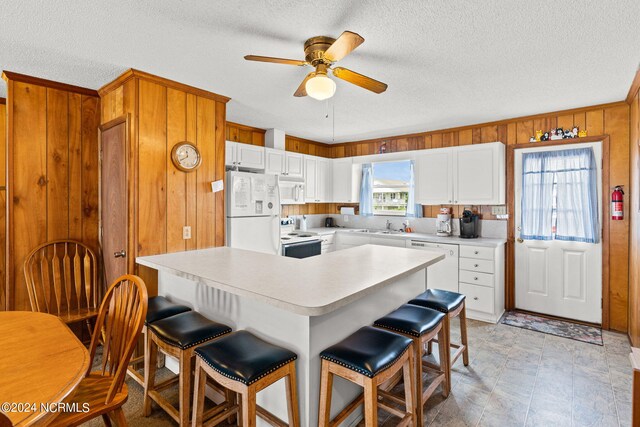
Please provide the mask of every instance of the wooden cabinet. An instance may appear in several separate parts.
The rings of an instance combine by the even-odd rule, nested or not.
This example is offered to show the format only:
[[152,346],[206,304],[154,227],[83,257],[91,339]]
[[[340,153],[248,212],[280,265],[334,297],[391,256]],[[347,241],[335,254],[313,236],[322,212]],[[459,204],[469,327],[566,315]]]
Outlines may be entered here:
[[279,175],[284,174],[286,170],[285,151],[271,148],[264,148],[265,156],[265,173]]
[[362,170],[362,165],[353,163],[353,158],[342,158],[333,160],[332,181],[332,201],[339,203],[359,203],[359,198],[360,186]]
[[304,174],[304,155],[302,154],[291,152],[285,152],[285,164],[286,166],[285,175],[302,178]]
[[418,154],[416,160],[416,201],[421,204],[492,205],[504,204],[506,200],[505,178],[505,146],[499,142],[495,143],[427,150]]
[[496,323],[502,315],[505,309],[504,302],[504,292],[505,283],[504,268],[505,256],[504,245],[496,247],[483,247],[460,245],[459,272],[459,292],[466,295],[467,317],[473,319]]
[[333,199],[333,165],[331,159],[322,158],[318,158],[317,163],[317,183],[318,201],[322,203],[331,202]]
[[239,169],[258,170],[265,170],[265,149],[262,147],[241,143],[226,141],[225,152],[225,165],[229,167],[238,167]]
[[505,181],[506,177],[505,164],[505,147],[501,142],[463,146],[453,148],[454,160],[453,191],[454,204],[496,205],[505,203]]

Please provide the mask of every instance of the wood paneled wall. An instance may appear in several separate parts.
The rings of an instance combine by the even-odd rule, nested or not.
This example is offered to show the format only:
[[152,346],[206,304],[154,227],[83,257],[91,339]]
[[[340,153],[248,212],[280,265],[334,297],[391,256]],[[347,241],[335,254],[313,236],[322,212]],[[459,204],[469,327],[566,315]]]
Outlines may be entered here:
[[263,129],[253,127],[231,122],[226,122],[226,140],[260,146],[265,146],[265,130]]
[[6,98],[0,98],[0,311],[4,310],[6,306],[6,270],[5,266],[6,260],[6,174],[6,144],[7,140],[6,129],[7,131],[6,123],[7,119],[6,114]]
[[6,287],[8,309],[31,310],[23,277],[23,264],[25,256],[36,246],[49,240],[62,239],[73,239],[83,241],[98,253],[98,131],[100,107],[99,95],[95,91],[8,72],[2,74],[7,83],[8,94],[7,105],[7,171],[6,176],[8,208],[6,220],[7,224]]
[[640,346],[640,199],[639,194],[640,188],[640,75],[639,69],[627,99],[630,104],[630,140],[631,156],[630,160],[631,170],[631,186],[625,194],[625,203],[630,205],[630,234],[629,257],[630,263],[629,286],[629,336],[634,347]]
[[[224,179],[224,163],[226,104],[228,98],[135,70],[129,70],[113,82],[100,89],[102,100],[101,122],[105,123],[126,114],[130,115],[131,175],[135,181],[135,189],[130,205],[135,213],[130,224],[131,246],[133,256],[129,257],[130,271],[137,271],[134,262],[136,256],[140,256],[219,246],[224,246],[224,192],[212,193],[211,182]],[[186,140],[198,146],[202,156],[202,164],[195,172],[185,173],[175,168],[170,157],[172,147],[177,143]],[[192,238],[186,240],[182,238],[184,226],[190,226]]]

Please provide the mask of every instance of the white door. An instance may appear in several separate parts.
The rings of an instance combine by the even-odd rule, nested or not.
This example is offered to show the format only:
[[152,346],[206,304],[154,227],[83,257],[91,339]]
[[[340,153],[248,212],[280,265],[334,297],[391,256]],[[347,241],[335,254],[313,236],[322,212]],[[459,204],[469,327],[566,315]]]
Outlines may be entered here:
[[237,143],[230,141],[226,141],[225,144],[225,166],[235,166],[236,158],[236,147]]
[[331,160],[327,159],[317,158],[317,188],[318,194],[317,194],[319,202],[330,202],[332,199],[332,165]]
[[426,150],[416,156],[416,203],[427,204],[449,204],[453,203],[452,169],[453,166],[452,161],[453,151],[449,148],[439,149]]
[[318,202],[317,181],[317,158],[309,156],[305,156],[304,161],[305,189],[305,202]]
[[599,224],[602,228],[602,151],[601,142],[596,143],[576,144],[553,147],[544,147],[515,150],[514,162],[515,213],[515,270],[516,308],[561,317],[600,324],[602,320],[601,300],[602,296],[602,243],[588,243],[558,240],[533,240],[521,238],[522,221],[522,153],[537,151],[550,151],[589,147],[593,148],[597,167],[598,205]]

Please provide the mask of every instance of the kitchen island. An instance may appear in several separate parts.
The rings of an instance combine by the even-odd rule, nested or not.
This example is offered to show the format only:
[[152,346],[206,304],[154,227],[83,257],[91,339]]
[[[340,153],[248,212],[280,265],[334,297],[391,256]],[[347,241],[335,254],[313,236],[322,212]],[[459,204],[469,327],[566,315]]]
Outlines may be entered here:
[[[320,364],[319,353],[325,348],[344,338],[356,330],[393,310],[426,289],[426,268],[445,257],[439,253],[373,245],[365,245],[341,251],[303,259],[290,258],[225,247],[137,258],[137,264],[158,270],[158,292],[174,301],[184,303],[211,319],[228,324],[235,330],[246,329],[275,344],[288,348],[298,354],[297,371],[301,426],[317,425]],[[282,419],[287,420],[284,380],[258,394],[258,403]],[[357,386],[337,378],[334,383],[332,417],[361,391]],[[349,425],[357,420],[351,417],[343,425]]]

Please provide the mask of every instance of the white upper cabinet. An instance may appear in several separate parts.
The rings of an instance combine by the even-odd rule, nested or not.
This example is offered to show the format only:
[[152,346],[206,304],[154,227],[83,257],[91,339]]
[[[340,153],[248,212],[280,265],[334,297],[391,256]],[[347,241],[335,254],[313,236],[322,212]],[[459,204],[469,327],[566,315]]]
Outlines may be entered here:
[[271,174],[280,175],[286,172],[285,151],[271,148],[264,148],[265,152],[265,174]]
[[431,149],[422,151],[417,154],[415,162],[416,202],[427,205],[444,204],[449,204],[453,203],[453,154],[452,150],[448,148],[442,149]]
[[263,147],[229,141],[226,141],[225,150],[225,166],[238,167],[239,169],[262,170],[265,168],[265,153]]
[[331,201],[333,176],[332,175],[332,164],[330,159],[312,156],[304,156],[304,163],[305,189],[305,202],[317,203],[326,202]]
[[359,202],[359,197],[362,168],[362,164],[353,164],[353,158],[350,157],[346,158],[333,159],[333,169],[332,173],[333,179],[332,185],[333,189],[332,196],[332,201],[339,203],[355,203]]
[[499,142],[459,147],[454,147],[454,184],[453,189],[454,204],[495,205],[505,204],[505,176],[506,172],[505,165],[505,145]]
[[331,159],[321,158],[317,158],[317,189],[319,202],[331,202],[333,198],[333,164]]
[[304,156],[304,166],[305,188],[305,202],[318,202],[317,179],[317,158],[310,156]]
[[304,170],[304,155],[302,154],[291,152],[285,152],[285,162],[286,168],[285,175],[302,178]]
[[435,205],[440,204],[471,205],[469,204],[496,205],[505,204],[505,148],[503,143],[497,142],[475,145],[426,150],[417,154],[416,159],[416,203]]

